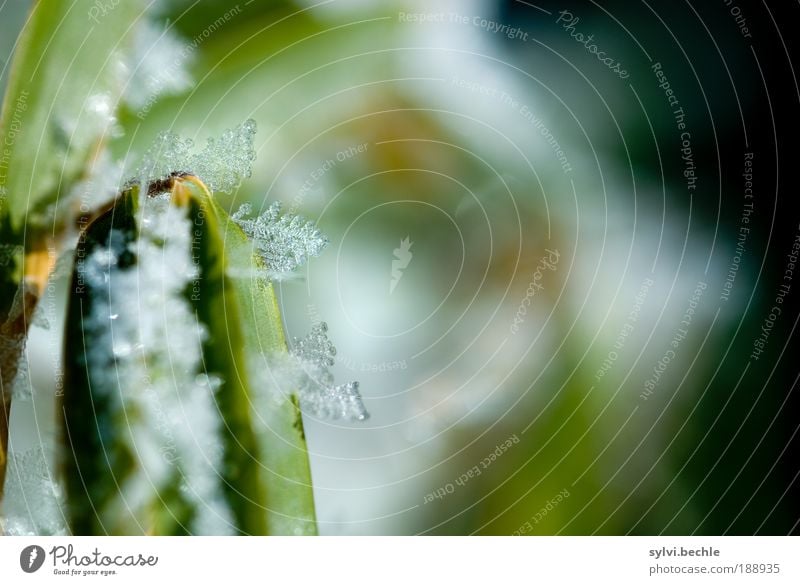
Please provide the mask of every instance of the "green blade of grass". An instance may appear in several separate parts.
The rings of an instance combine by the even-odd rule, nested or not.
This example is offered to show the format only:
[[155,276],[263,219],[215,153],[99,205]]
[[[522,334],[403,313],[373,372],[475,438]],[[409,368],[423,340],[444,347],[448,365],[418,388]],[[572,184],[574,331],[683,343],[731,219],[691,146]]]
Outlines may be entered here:
[[263,262],[254,252],[252,243],[240,228],[221,207],[201,182],[188,177],[182,184],[196,203],[195,225],[210,221],[218,224],[226,269],[225,287],[221,292],[225,302],[211,309],[219,316],[223,305],[228,313],[219,323],[216,334],[212,326],[212,335],[228,340],[233,350],[233,360],[240,383],[247,388],[260,451],[259,472],[266,492],[264,501],[268,533],[275,535],[316,535],[316,523],[310,470],[301,414],[295,397],[281,401],[264,398],[269,388],[252,388],[252,384],[269,384],[269,355],[287,351],[282,319],[272,285],[266,278]]
[[16,43],[0,117],[0,258],[0,383],[0,502],[4,483],[8,426],[11,404],[10,387],[14,378],[27,323],[12,321],[10,313],[15,295],[21,290],[23,279],[31,284],[25,312],[30,314],[51,266],[28,262],[25,255],[39,255],[51,242],[47,236],[52,236],[68,217],[49,218],[47,225],[34,226],[29,222],[58,198],[66,194],[104,140],[107,126],[98,118],[113,113],[95,111],[100,101],[113,109],[122,94],[124,81],[120,76],[122,55],[128,44],[134,23],[141,15],[142,5],[139,1],[119,2],[112,9],[101,11],[93,0],[49,0],[32,3],[32,9]]
[[[121,63],[136,21],[141,16],[142,6],[138,1],[121,2],[103,14],[98,14],[96,2],[88,0],[50,0],[34,3],[29,17],[18,39],[0,119],[0,136],[4,136],[3,171],[0,175],[0,216],[5,240],[6,232],[19,236],[27,216],[53,201],[67,184],[82,172],[107,127],[97,118],[112,114],[120,98],[125,80],[120,74]],[[112,109],[108,112],[102,111],[97,96]]]
[[[114,390],[103,386],[90,365],[88,355],[92,348],[92,338],[84,332],[97,300],[79,273],[80,265],[97,250],[108,247],[121,256],[137,235],[132,207],[135,197],[122,197],[121,203],[92,222],[82,235],[76,251],[76,261],[70,288],[64,336],[64,394],[61,401],[63,416],[63,447],[60,456],[67,497],[67,513],[71,532],[76,535],[123,534],[132,530],[136,522],[134,511],[112,517],[107,511],[118,497],[119,488],[135,470],[135,455],[122,440],[127,432],[127,418],[138,414],[119,412],[110,406]],[[120,235],[115,244],[110,236],[113,230]],[[127,268],[135,262],[132,257],[120,267]]]
[[[250,403],[246,388],[237,375],[237,355],[241,345],[234,301],[223,299],[225,269],[218,226],[213,220],[194,225],[191,252],[200,272],[195,289],[185,291],[185,301],[208,332],[202,344],[202,364],[197,371],[178,372],[150,362],[158,349],[146,345],[125,360],[144,360],[147,378],[128,379],[118,372],[126,370],[113,355],[113,322],[134,322],[145,328],[148,321],[168,319],[167,306],[151,306],[135,301],[147,292],[120,290],[116,274],[134,269],[144,261],[135,252],[140,227],[136,216],[137,189],[121,194],[112,209],[90,224],[78,245],[65,334],[64,442],[61,457],[65,481],[70,528],[76,534],[142,534],[178,535],[191,533],[200,515],[216,513],[203,502],[189,496],[193,486],[185,479],[184,458],[204,457],[201,444],[209,444],[222,450],[221,468],[207,468],[201,483],[216,483],[230,513],[234,533],[266,534],[258,460],[258,448],[251,422]],[[220,387],[192,390],[213,392],[213,396],[183,395],[187,407],[195,400],[207,401],[219,420],[217,436],[195,436],[194,419],[187,418],[185,423],[171,419],[177,413],[164,414],[160,405],[174,394],[182,397],[182,384],[200,373],[223,381]],[[104,285],[90,284],[90,272],[80,266],[97,251],[108,249],[118,258]],[[107,310],[104,298],[125,298],[126,293],[133,300],[98,331],[98,311]],[[170,456],[169,470],[154,477],[150,471],[164,467],[149,458]],[[189,205],[190,216],[197,212],[196,202],[173,196],[173,205]],[[158,408],[142,410],[142,397],[151,396]],[[193,434],[189,442],[177,438],[176,432]],[[162,421],[152,413],[161,412]]]
[[[216,440],[222,451],[222,467],[212,481],[218,482],[238,531],[247,534],[316,534],[316,527],[309,464],[300,414],[295,397],[279,400],[266,389],[253,386],[266,380],[257,369],[266,367],[266,356],[287,351],[277,300],[249,240],[196,177],[175,178],[171,196],[174,205],[187,206],[192,227],[191,254],[200,271],[185,298],[208,334],[202,343],[203,373],[222,381],[213,394],[221,424]],[[65,335],[64,468],[71,528],[75,534],[129,533],[182,534],[202,510],[183,497],[179,472],[163,484],[154,486],[144,509],[129,510],[121,485],[147,468],[138,459],[136,445],[125,439],[132,419],[155,428],[159,421],[143,421],[135,411],[121,412],[105,399],[110,395],[141,391],[103,372],[92,372],[88,352],[111,352],[113,348],[88,347],[86,323],[91,320],[92,294],[113,294],[114,280],[110,279],[110,290],[90,291],[80,286],[75,273]],[[121,258],[137,236],[135,214],[136,195],[133,189],[119,198],[113,209],[91,224],[79,246],[76,258],[87,258],[100,246],[122,246],[115,254]],[[109,238],[110,231],[117,230],[123,237]],[[131,306],[132,313],[149,308]]]

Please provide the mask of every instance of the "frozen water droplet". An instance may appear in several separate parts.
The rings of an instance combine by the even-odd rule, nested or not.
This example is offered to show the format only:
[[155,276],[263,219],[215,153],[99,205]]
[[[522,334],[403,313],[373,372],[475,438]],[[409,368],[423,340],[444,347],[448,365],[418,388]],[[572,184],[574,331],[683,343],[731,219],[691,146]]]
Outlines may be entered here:
[[248,216],[252,214],[252,205],[249,203],[243,203],[236,212],[231,215],[231,219],[235,221],[243,220]]
[[50,320],[44,311],[39,310],[35,310],[32,319],[31,324],[36,327],[45,331],[50,330]]
[[246,218],[252,213],[252,207],[246,202],[231,217],[253,241],[255,247],[264,260],[270,273],[278,279],[305,263],[308,258],[318,256],[330,242],[318,229],[314,223],[294,214],[280,214],[281,206],[279,202],[274,202],[260,216],[250,219]]
[[33,391],[33,387],[30,375],[30,359],[28,353],[28,346],[24,339],[21,341],[22,347],[22,351],[19,360],[16,374],[11,384],[11,395],[13,400],[25,402],[32,399]]
[[207,388],[213,391],[217,390],[221,385],[222,381],[219,377],[215,376],[210,376],[204,373],[197,375],[195,379],[195,383],[198,387]]
[[324,321],[312,327],[312,328],[307,336],[302,339],[294,338],[294,343],[293,352],[299,359],[323,366],[332,366],[334,363],[334,357],[336,353],[335,347],[327,336],[327,325]]
[[363,404],[359,389],[359,383],[355,381],[339,385],[334,385],[334,378],[329,369],[334,363],[335,347],[327,336],[327,325],[323,322],[314,326],[308,335],[302,339],[295,338],[291,355],[295,359],[293,385],[296,387],[302,410],[311,415],[327,419],[345,419],[361,421],[366,420],[369,416]]
[[147,151],[137,172],[139,182],[147,184],[167,177],[174,173],[189,173],[197,176],[204,181],[211,191],[231,192],[238,187],[242,179],[250,176],[252,164],[255,159],[254,137],[256,132],[256,123],[252,120],[248,120],[236,128],[227,130],[218,138],[209,138],[203,151],[193,153],[194,145],[191,139],[184,139],[172,132],[164,132],[158,135],[152,146]]

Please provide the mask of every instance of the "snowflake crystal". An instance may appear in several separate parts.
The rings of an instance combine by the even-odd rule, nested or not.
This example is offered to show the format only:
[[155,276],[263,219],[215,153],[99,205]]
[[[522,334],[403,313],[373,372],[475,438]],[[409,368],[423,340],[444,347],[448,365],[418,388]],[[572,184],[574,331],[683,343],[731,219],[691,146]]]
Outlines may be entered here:
[[142,163],[136,174],[139,181],[144,184],[168,177],[174,173],[189,173],[197,176],[204,181],[211,191],[230,192],[239,186],[242,179],[251,176],[252,163],[255,159],[254,138],[256,131],[256,121],[249,119],[238,127],[226,130],[219,138],[209,138],[206,146],[202,151],[193,153],[195,143],[190,139],[184,139],[172,132],[163,132],[159,134],[153,144],[144,155]]
[[290,273],[305,262],[308,258],[318,256],[330,242],[313,223],[300,216],[291,214],[281,214],[281,206],[279,202],[273,202],[265,212],[253,219],[246,218],[252,214],[252,206],[248,203],[243,204],[231,217],[252,240],[271,273],[278,277],[282,274]]
[[345,419],[363,421],[369,417],[358,390],[359,385],[356,381],[334,386],[334,378],[328,367],[333,366],[336,350],[327,335],[327,325],[323,322],[312,328],[308,336],[302,339],[295,338],[291,354],[295,362],[295,383],[302,411],[324,419]]

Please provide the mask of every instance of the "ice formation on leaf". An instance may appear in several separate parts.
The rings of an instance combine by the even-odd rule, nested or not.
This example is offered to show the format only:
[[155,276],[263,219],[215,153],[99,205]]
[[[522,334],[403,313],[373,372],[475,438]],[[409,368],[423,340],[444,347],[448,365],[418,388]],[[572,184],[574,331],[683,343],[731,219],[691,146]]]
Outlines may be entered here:
[[[28,400],[31,395],[31,388],[29,370],[27,338],[24,331],[16,330],[13,325],[14,321],[24,320],[29,313],[36,296],[36,287],[24,281],[15,293],[5,323],[0,324],[0,349],[3,355],[13,355],[17,361],[17,368],[10,385],[10,396],[16,400]],[[27,317],[32,320],[32,316]]]
[[[88,163],[86,176],[74,184],[70,191],[68,200],[70,203],[79,202],[82,208],[97,209],[115,197],[124,183],[124,165],[113,159],[108,149],[103,149]],[[55,214],[59,210],[55,209],[51,212]],[[58,201],[53,206],[58,207]]]
[[[231,531],[231,513],[221,492],[219,478],[223,465],[218,441],[220,421],[214,395],[220,380],[203,374],[201,344],[209,333],[197,320],[184,294],[191,281],[200,276],[191,256],[191,224],[186,208],[172,205],[168,193],[145,199],[138,213],[139,238],[125,246],[120,233],[112,231],[108,247],[97,250],[88,257],[82,269],[94,300],[86,328],[87,337],[93,340],[86,360],[98,391],[105,391],[114,408],[127,419],[129,430],[118,435],[118,440],[125,441],[144,472],[131,475],[121,487],[127,507],[136,512],[145,509],[171,479],[176,465],[183,479],[182,493],[199,511],[191,531],[202,534],[225,534]],[[136,259],[134,266],[122,267],[120,263],[125,253],[132,253]]]
[[24,342],[18,362],[17,370],[11,385],[11,396],[13,401],[29,401],[32,397],[33,391],[30,376],[30,358],[28,354],[28,344]]
[[188,71],[188,67],[193,61],[192,45],[188,45],[170,29],[162,29],[146,19],[135,30],[131,56],[125,65],[130,71],[130,78],[123,97],[132,108],[141,110],[136,114],[140,117],[146,114],[161,95],[177,94],[190,88],[193,84],[191,76]]
[[[252,120],[248,120],[236,128],[224,132],[220,138],[208,140],[207,146],[201,152],[194,152],[194,143],[189,139],[184,139],[172,132],[161,133],[145,155],[136,175],[137,182],[143,186],[179,173],[194,174],[207,185],[212,192],[230,192],[238,186],[243,178],[250,176],[252,163],[255,159],[254,140],[257,124]],[[281,213],[280,203],[274,202],[260,215],[251,218],[252,207],[248,202],[242,205],[231,217],[252,240],[258,252],[265,262],[270,277],[279,279],[290,273],[305,262],[308,258],[318,256],[329,242],[313,223],[298,215]]]
[[231,217],[252,240],[255,247],[264,260],[271,274],[279,278],[284,274],[292,272],[309,258],[318,256],[329,243],[328,239],[318,230],[314,223],[294,214],[281,214],[281,206],[279,202],[273,202],[262,214],[254,218],[248,218],[252,213],[252,206],[248,203],[243,204]]
[[256,121],[249,119],[236,128],[227,130],[218,138],[209,138],[204,149],[195,153],[192,139],[184,139],[172,132],[161,132],[145,154],[141,165],[136,173],[138,181],[145,185],[176,173],[189,173],[197,176],[207,185],[212,192],[230,192],[238,187],[242,179],[250,176],[252,163],[255,159],[254,138],[256,131]]
[[297,391],[301,409],[308,414],[324,419],[345,419],[363,421],[369,417],[358,390],[359,384],[355,381],[339,385],[334,385],[334,378],[329,368],[334,365],[335,348],[327,335],[327,325],[323,322],[314,326],[306,337],[302,339],[295,338],[290,355],[293,362],[293,382]]
[[67,534],[63,505],[63,491],[55,480],[48,464],[43,449],[39,447],[28,450],[18,454],[10,453],[8,462],[2,520],[0,524],[4,533],[10,536],[32,536],[63,535]]
[[[255,157],[253,142],[256,126],[254,120],[248,120],[238,127],[227,131],[218,139],[210,139],[204,151],[193,153],[193,142],[168,131],[161,134],[145,156],[137,173],[138,183],[145,185],[178,173],[194,174],[213,191],[230,191],[237,187],[242,178],[250,175],[252,162]],[[296,347],[291,355],[275,359],[278,386],[297,390],[302,409],[310,414],[324,418],[337,419],[365,420],[368,416],[360,397],[357,381],[335,386],[329,367],[333,365],[335,351],[326,334],[326,326],[322,323],[313,329],[307,338],[295,341]],[[296,269],[311,257],[318,256],[328,244],[328,240],[317,228],[314,223],[294,214],[281,214],[280,203],[274,202],[260,215],[252,218],[252,206],[246,202],[230,217],[252,241],[255,248],[264,261],[269,275],[274,278],[280,278]],[[125,334],[121,339],[131,339]]]

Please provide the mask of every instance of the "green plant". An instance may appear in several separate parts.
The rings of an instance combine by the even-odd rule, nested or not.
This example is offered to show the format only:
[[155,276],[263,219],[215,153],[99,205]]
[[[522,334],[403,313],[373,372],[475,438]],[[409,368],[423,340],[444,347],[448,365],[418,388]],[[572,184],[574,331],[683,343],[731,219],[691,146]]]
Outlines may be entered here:
[[[0,491],[8,462],[16,462],[8,482],[17,498],[33,491],[47,501],[26,517],[7,494],[3,530],[10,533],[143,534],[316,534],[312,487],[301,413],[363,420],[366,416],[356,383],[335,386],[329,369],[334,351],[321,325],[289,352],[271,280],[321,252],[327,241],[310,222],[281,213],[275,204],[255,219],[246,205],[231,218],[218,202],[215,195],[233,190],[251,170],[255,124],[250,120],[193,154],[191,142],[164,132],[127,180],[121,181],[105,147],[117,105],[131,81],[115,77],[114,55],[122,58],[140,16],[133,2],[105,14],[101,33],[86,54],[75,33],[87,16],[69,3],[53,2],[47,11],[35,8],[16,55],[2,116],[2,132],[17,138],[2,160],[7,172],[0,176],[2,243],[8,261],[0,265],[2,344],[0,350],[2,409],[0,416]],[[59,403],[60,440],[56,444],[57,471],[48,466],[46,454],[9,459],[7,440],[13,390],[22,369],[26,330],[59,256],[70,275],[64,333],[64,394]],[[63,60],[77,56],[81,66],[72,70]],[[40,53],[47,40],[59,50]],[[65,137],[64,120],[77,120]],[[52,510],[67,511],[62,523]]]

